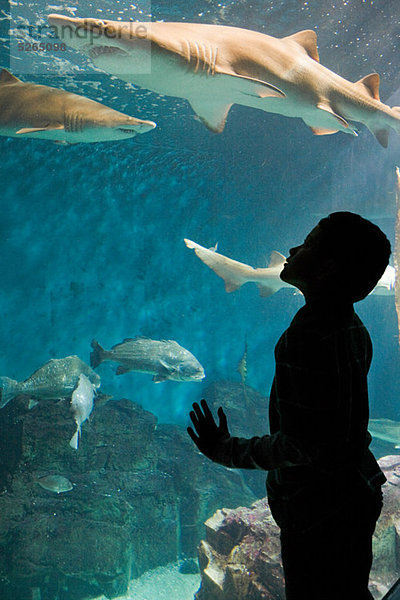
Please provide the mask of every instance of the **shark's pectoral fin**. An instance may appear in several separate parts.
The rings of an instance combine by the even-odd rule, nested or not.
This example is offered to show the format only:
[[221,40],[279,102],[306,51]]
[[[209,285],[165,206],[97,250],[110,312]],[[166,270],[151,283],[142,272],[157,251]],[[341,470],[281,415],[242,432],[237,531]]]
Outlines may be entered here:
[[223,103],[206,99],[199,99],[195,100],[188,100],[192,108],[201,121],[205,124],[208,129],[215,133],[221,133],[224,129],[227,117],[232,104]]
[[314,30],[304,30],[291,35],[286,37],[282,40],[291,40],[295,42],[304,49],[307,54],[313,59],[319,63],[319,56],[317,46],[317,36]]
[[226,100],[241,94],[252,96],[261,99],[268,97],[281,98],[285,97],[285,94],[278,88],[266,82],[234,73],[224,72],[215,72],[214,77],[219,85],[222,85],[225,90],[225,98],[213,99],[212,97],[190,98],[189,102],[197,115],[207,128],[216,133],[221,133],[224,129],[228,113],[231,107],[234,102]]
[[268,297],[274,294],[277,290],[277,289],[270,287],[267,285],[258,284],[259,291],[259,295],[262,297]]
[[242,283],[237,283],[234,281],[230,281],[227,279],[225,279],[225,290],[228,294],[237,290],[241,288]]
[[238,74],[233,71],[233,72],[217,70],[214,76],[220,80],[227,77],[227,85],[234,90],[244,94],[260,98],[265,98],[269,97],[282,98],[286,97],[285,93],[277,87],[265,81],[250,77]]
[[64,130],[64,126],[60,124],[61,125],[48,125],[43,127],[35,128],[23,128],[17,131],[16,134],[20,135],[40,132],[47,131],[51,131]]

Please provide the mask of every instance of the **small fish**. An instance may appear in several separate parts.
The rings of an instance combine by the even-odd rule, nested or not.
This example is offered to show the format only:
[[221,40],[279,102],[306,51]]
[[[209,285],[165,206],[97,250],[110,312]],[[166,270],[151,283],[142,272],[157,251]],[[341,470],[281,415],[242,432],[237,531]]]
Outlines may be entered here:
[[73,392],[82,373],[87,376],[92,384],[97,388],[100,386],[100,377],[85,363],[77,356],[73,355],[59,359],[51,359],[31,375],[29,378],[22,382],[17,381],[4,376],[0,378],[0,408],[3,408],[7,403],[18,395],[31,396],[41,399],[58,399],[69,397]]
[[389,442],[395,445],[395,448],[400,448],[400,422],[399,422],[384,418],[380,419],[370,419],[369,422],[368,429],[372,436],[379,439]]
[[69,491],[73,489],[73,485],[66,477],[58,475],[47,475],[49,476],[42,477],[36,480],[37,483],[46,490],[54,492],[58,494]]
[[194,355],[173,340],[154,340],[142,337],[128,338],[121,343],[114,346],[108,351],[103,349],[96,340],[91,341],[93,350],[90,355],[91,366],[95,368],[101,363],[106,360],[120,363],[116,371],[118,375],[133,371],[153,374],[153,382],[158,383],[166,380],[181,381],[201,381],[205,376],[204,369]]
[[78,383],[78,384],[71,397],[71,407],[77,427],[76,431],[70,441],[70,446],[77,450],[78,446],[79,438],[81,434],[81,424],[87,419],[91,413],[93,408],[93,399],[96,392],[95,389],[95,385],[81,372]]
[[237,367],[237,371],[240,373],[243,385],[244,384],[245,384],[247,377],[247,350],[248,352],[247,340],[245,343],[245,347],[244,352],[239,362]]

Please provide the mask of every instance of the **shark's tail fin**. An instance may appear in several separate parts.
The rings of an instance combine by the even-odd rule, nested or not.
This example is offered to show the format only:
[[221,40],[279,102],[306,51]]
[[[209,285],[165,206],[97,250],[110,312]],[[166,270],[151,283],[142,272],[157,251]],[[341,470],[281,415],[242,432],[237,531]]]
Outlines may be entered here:
[[8,377],[2,376],[0,379],[0,408],[3,408],[6,404],[20,393],[19,382]]
[[90,354],[90,364],[92,368],[95,368],[103,362],[107,353],[97,341],[93,339],[91,343],[93,350]]

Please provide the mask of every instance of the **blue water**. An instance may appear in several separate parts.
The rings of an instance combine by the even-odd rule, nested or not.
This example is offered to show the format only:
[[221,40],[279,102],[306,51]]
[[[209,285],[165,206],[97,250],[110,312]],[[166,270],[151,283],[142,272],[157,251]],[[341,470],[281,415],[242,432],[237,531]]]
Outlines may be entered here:
[[[80,93],[135,116],[156,121],[158,128],[133,140],[62,147],[45,141],[0,138],[0,315],[0,374],[22,380],[49,359],[75,354],[87,362],[93,337],[107,348],[125,338],[143,335],[155,339],[174,339],[194,353],[206,370],[204,383],[167,383],[155,385],[149,375],[131,373],[117,377],[110,362],[99,367],[103,392],[137,401],[163,421],[186,425],[190,403],[199,399],[205,386],[219,379],[241,380],[236,368],[248,340],[248,384],[267,396],[273,375],[273,348],[279,336],[304,300],[287,288],[267,299],[260,298],[254,284],[227,295],[222,281],[196,258],[183,242],[185,236],[209,248],[218,242],[220,253],[254,266],[265,266],[273,249],[285,253],[300,242],[321,216],[335,210],[352,210],[374,220],[394,243],[395,205],[395,166],[400,164],[400,139],[391,133],[388,149],[383,149],[363,125],[358,135],[313,136],[303,122],[234,105],[223,133],[215,136],[197,121],[187,102],[133,89],[122,81],[90,69],[86,60],[70,49],[56,62],[52,55],[30,57],[30,73],[12,70],[25,81],[35,81]],[[334,2],[263,1],[222,3],[213,0],[200,2],[153,2],[145,14],[155,19],[212,23],[245,27],[280,37],[308,27],[317,30],[321,63],[353,81],[375,70],[381,75],[381,98],[389,105],[400,105],[400,71],[397,58],[400,17],[397,3],[353,0]],[[400,358],[394,297],[370,296],[356,307],[372,335],[375,355],[370,378],[371,416],[400,420]],[[72,4],[76,16],[146,19],[126,3],[98,0],[97,4],[80,0]],[[25,11],[42,21],[49,12],[63,12],[63,7],[48,7],[37,1],[11,3],[12,28]],[[17,65],[15,54],[10,57],[6,17],[1,23],[1,66]]]

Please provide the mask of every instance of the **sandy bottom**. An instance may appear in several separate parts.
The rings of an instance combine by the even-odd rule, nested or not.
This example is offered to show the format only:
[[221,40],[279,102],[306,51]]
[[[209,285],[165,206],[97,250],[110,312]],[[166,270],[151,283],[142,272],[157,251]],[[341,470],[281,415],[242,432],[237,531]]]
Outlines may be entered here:
[[[176,564],[171,564],[147,572],[137,579],[133,580],[130,584],[127,594],[123,596],[119,596],[116,600],[193,600],[195,592],[199,589],[201,580],[199,574],[191,575],[185,575],[180,573]],[[95,600],[106,600],[105,596],[101,596]]]

